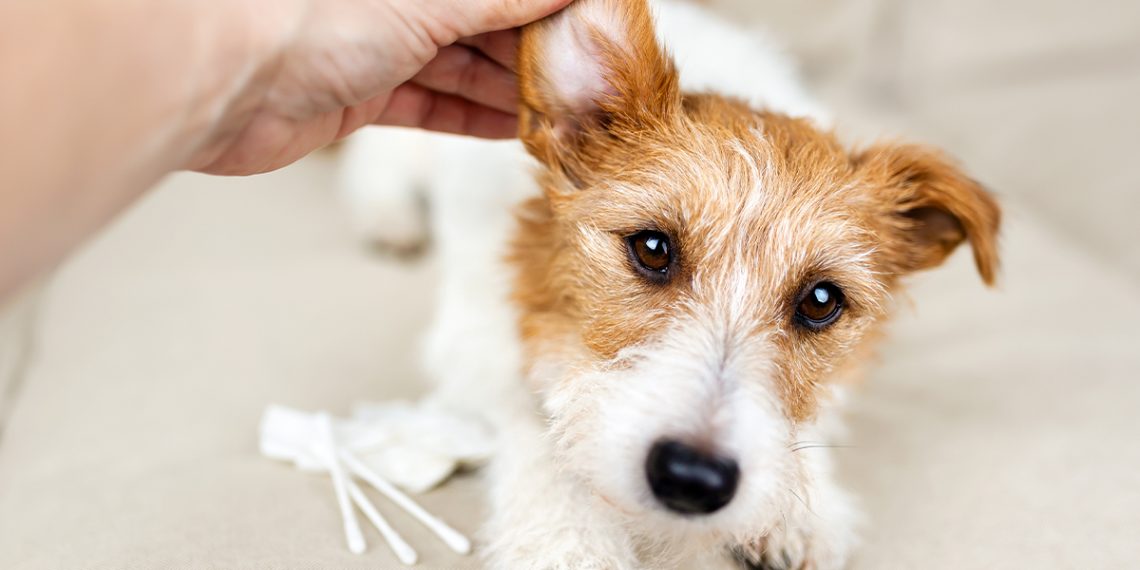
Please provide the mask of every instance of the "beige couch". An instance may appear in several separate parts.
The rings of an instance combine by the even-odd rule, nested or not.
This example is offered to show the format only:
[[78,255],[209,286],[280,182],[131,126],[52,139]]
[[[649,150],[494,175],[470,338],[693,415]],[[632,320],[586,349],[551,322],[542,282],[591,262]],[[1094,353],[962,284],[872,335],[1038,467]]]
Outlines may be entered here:
[[[777,1],[723,0],[715,3],[745,19],[767,22],[804,59],[809,78],[839,114],[841,130],[858,138],[898,132],[946,146],[1001,195],[1008,211],[1004,276],[998,292],[983,289],[965,256],[915,280],[913,307],[900,315],[880,366],[854,404],[847,448],[838,449],[843,479],[863,497],[868,519],[855,569],[1140,568],[1140,228],[1140,171],[1136,167],[1140,113],[1140,4],[1105,0],[1065,4],[1035,0]],[[332,193],[332,159],[326,153],[275,174],[241,180],[177,175],[62,267],[39,297],[9,305],[0,326],[0,569],[396,568],[397,563],[370,531],[371,550],[361,557],[346,553],[328,481],[258,457],[255,437],[259,414],[268,402],[344,412],[351,401],[415,396],[422,388],[415,357],[417,338],[432,310],[433,260],[407,265],[376,257],[357,246]],[[483,505],[475,477],[462,477],[421,500],[462,530],[474,531]],[[476,560],[452,555],[407,517],[376,501],[422,553],[422,568],[476,568]]]

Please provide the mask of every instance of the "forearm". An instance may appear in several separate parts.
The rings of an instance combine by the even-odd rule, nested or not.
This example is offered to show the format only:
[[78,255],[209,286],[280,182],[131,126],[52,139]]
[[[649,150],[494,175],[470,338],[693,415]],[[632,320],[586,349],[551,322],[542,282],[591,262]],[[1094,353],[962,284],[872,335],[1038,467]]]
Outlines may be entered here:
[[17,0],[0,6],[0,144],[0,300],[33,275],[43,271],[167,173],[181,167],[229,122],[238,121],[258,102],[260,85],[273,70],[273,59],[294,18],[300,18],[300,2],[275,2],[276,21],[265,20],[252,1],[213,2],[189,0]]
[[[570,0],[0,0],[0,227],[0,301],[23,281],[48,268],[169,171],[185,168],[220,174],[249,174],[277,169],[357,128],[376,122],[490,137],[510,136],[516,129],[514,74],[508,69],[514,57],[515,28],[564,6]],[[489,49],[490,60],[480,47],[439,50],[461,38]]]

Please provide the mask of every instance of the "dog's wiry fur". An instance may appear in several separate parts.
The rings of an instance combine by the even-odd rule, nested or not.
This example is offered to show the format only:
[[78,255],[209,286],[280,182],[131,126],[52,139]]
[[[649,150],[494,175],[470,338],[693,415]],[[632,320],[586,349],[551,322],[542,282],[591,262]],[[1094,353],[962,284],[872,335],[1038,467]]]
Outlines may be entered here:
[[[493,468],[494,490],[485,553],[497,568],[631,568],[739,566],[827,570],[843,567],[852,547],[854,514],[847,496],[832,482],[827,449],[807,445],[831,439],[844,386],[857,376],[905,274],[939,264],[967,239],[984,281],[994,281],[999,210],[987,193],[938,153],[921,147],[885,144],[852,153],[811,119],[795,118],[714,92],[687,92],[669,56],[659,45],[645,0],[578,0],[568,10],[525,29],[520,59],[522,141],[539,165],[536,185],[514,174],[493,174],[486,153],[460,141],[472,168],[451,181],[435,212],[445,270],[441,310],[429,357],[443,382],[440,400],[494,413],[503,440]],[[660,507],[646,483],[644,467],[649,447],[662,438],[679,439],[737,460],[741,484],[730,504],[710,515],[682,517]],[[632,269],[624,238],[644,229],[669,235],[678,263],[668,283],[651,283]],[[829,328],[814,332],[797,325],[792,314],[804,289],[824,279],[845,293],[845,313]],[[659,3],[664,20],[725,36],[720,48],[733,47],[737,32],[692,7]],[[513,223],[492,206],[490,218],[477,219],[471,208],[443,202],[497,194],[523,202]],[[729,92],[750,69],[714,51],[702,63],[719,68]],[[794,93],[787,75],[772,74],[772,90]],[[770,55],[753,46],[736,60],[764,62]]]

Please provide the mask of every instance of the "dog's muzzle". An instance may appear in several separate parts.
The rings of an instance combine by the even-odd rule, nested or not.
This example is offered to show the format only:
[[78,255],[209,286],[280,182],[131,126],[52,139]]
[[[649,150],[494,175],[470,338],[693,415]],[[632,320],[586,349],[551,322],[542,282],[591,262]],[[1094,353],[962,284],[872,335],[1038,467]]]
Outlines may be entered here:
[[728,504],[734,496],[739,480],[739,467],[733,459],[715,456],[680,442],[671,440],[661,440],[652,447],[646,460],[646,473],[650,487],[657,500],[672,511],[687,515],[700,515],[713,513]]

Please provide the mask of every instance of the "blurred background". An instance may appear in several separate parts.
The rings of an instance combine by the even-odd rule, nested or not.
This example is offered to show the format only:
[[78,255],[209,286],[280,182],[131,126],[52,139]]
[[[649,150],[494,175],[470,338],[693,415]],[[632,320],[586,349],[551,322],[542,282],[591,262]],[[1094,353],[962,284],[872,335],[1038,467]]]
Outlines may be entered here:
[[[838,453],[843,481],[861,497],[868,517],[854,569],[1140,568],[1140,444],[1140,222],[1140,3],[1127,0],[905,0],[710,0],[705,3],[744,25],[762,27],[789,48],[813,90],[834,112],[841,137],[855,144],[893,135],[942,146],[999,196],[1006,210],[1005,271],[997,291],[984,290],[965,255],[916,279],[875,372],[854,402],[850,432]],[[334,149],[272,174],[239,180],[177,174],[0,316],[0,568],[393,568],[398,563],[378,542],[363,558],[346,553],[327,481],[258,457],[255,431],[263,407],[271,402],[344,413],[353,401],[417,396],[424,386],[416,360],[418,337],[431,315],[435,259],[401,262],[370,251],[351,233],[337,196]],[[465,476],[422,498],[425,505],[470,533],[483,510],[475,479]],[[423,568],[477,568],[475,560],[452,556],[406,516],[378,505],[421,552]]]

